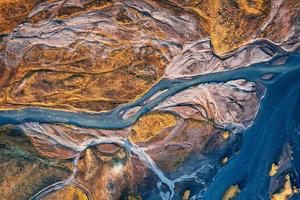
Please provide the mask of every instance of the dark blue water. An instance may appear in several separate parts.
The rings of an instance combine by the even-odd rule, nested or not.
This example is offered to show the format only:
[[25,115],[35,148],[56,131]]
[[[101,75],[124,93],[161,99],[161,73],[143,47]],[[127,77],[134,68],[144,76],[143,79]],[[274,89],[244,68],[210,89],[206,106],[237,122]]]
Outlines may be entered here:
[[293,152],[293,158],[292,162],[293,168],[292,172],[296,181],[295,186],[300,187],[300,136],[299,128],[300,122],[299,118],[300,108],[300,61],[298,56],[293,57],[284,65],[291,69],[283,72],[274,80],[264,84],[268,87],[256,119],[254,123],[244,134],[244,143],[240,151],[225,167],[220,170],[205,196],[205,199],[220,199],[229,186],[237,184],[241,185],[241,192],[236,199],[247,199],[251,200],[264,199],[269,199],[269,188],[270,178],[269,173],[272,163],[276,163],[283,149],[283,145],[289,143]]

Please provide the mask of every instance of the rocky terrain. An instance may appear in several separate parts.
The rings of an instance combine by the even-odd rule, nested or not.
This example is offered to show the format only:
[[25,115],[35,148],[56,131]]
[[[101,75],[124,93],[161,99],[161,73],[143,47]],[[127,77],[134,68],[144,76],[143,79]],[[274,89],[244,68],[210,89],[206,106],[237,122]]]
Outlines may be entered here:
[[[69,124],[57,117],[53,119],[56,123],[47,123],[36,120],[39,116],[20,118],[14,117],[16,122],[1,126],[0,135],[1,167],[0,191],[4,199],[83,199],[188,199],[201,199],[201,194],[206,191],[218,171],[235,155],[239,152],[243,141],[242,133],[254,123],[268,84],[279,71],[290,55],[300,50],[300,1],[296,0],[168,0],[164,1],[142,0],[24,0],[0,0],[0,119],[11,111],[26,111],[30,109],[67,113],[89,120],[101,118],[101,124],[125,123],[124,127],[94,128],[77,123],[77,117],[68,119]],[[292,198],[299,192],[299,185],[294,184],[296,178],[281,169],[285,176],[272,177],[273,188],[268,197],[277,200]],[[231,77],[224,75],[221,81],[196,81],[206,77],[248,68],[252,70],[262,70],[263,77],[249,78],[246,74]],[[228,200],[239,194],[240,187],[233,185],[226,189],[222,198]],[[282,153],[281,159],[283,163],[290,163],[287,153]],[[256,67],[259,63],[268,63],[267,69]],[[114,118],[116,112],[120,118]],[[91,114],[88,119],[84,114]]]

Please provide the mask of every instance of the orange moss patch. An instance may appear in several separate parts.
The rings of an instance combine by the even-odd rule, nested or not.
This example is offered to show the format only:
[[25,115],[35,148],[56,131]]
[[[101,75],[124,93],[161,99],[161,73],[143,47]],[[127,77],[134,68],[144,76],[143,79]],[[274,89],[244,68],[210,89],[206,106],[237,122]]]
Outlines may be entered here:
[[151,113],[140,118],[135,124],[132,129],[132,131],[129,136],[130,141],[135,142],[133,143],[141,142],[145,142],[150,140],[164,129],[168,127],[171,127],[176,125],[176,118],[173,114],[165,113]]
[[223,166],[227,164],[228,160],[228,157],[224,157],[221,161],[221,163]]
[[68,167],[69,162],[58,162],[58,160],[48,159],[39,156],[26,136],[19,132],[11,126],[6,126],[0,128],[0,142],[1,140],[0,157],[1,162],[0,165],[1,168],[0,173],[1,178],[0,181],[0,187],[1,199],[15,199],[13,200],[29,199],[38,191],[49,185],[58,181],[62,181],[70,176],[72,172]]
[[300,189],[294,188],[292,188],[290,180],[290,176],[288,175],[285,177],[286,181],[282,190],[279,192],[273,195],[272,196],[272,200],[288,200],[290,196],[294,194],[295,193],[299,193],[300,191]]
[[11,32],[29,13],[33,8],[35,6],[36,2],[35,0],[0,0],[0,34],[7,34]]
[[224,131],[221,135],[224,140],[227,140],[230,136],[230,132],[228,131]]
[[209,0],[207,1],[193,0],[185,5],[185,8],[189,9],[197,14],[200,18],[200,24],[204,29],[210,36],[212,44],[214,49],[217,54],[222,55],[228,52],[236,50],[239,47],[255,37],[257,31],[261,26],[267,18],[271,8],[271,0],[254,0],[251,4],[246,0]]
[[182,200],[188,200],[190,195],[190,190],[186,190],[183,195]]
[[[93,58],[89,57],[90,50],[86,47],[79,47],[75,54],[63,49],[59,49],[40,47],[35,47],[26,55],[17,72],[0,93],[0,109],[7,109],[9,104],[10,109],[29,106],[37,106],[68,110],[89,111],[104,111],[109,110],[121,104],[134,100],[146,91],[162,77],[167,62],[163,56],[160,48],[149,44],[148,46],[137,48],[122,48],[110,51],[106,57],[102,58]],[[44,62],[53,64],[47,66]]]
[[264,12],[263,5],[265,1],[266,0],[253,0],[250,4],[248,0],[238,0],[239,5],[240,7],[246,14],[251,15],[258,15],[262,14],[263,10]]
[[278,167],[276,164],[272,164],[271,169],[269,173],[269,176],[273,176],[277,173]]
[[232,185],[234,186],[230,186],[226,191],[224,194],[223,198],[221,199],[224,200],[230,200],[234,198],[240,191],[239,186],[237,185]]

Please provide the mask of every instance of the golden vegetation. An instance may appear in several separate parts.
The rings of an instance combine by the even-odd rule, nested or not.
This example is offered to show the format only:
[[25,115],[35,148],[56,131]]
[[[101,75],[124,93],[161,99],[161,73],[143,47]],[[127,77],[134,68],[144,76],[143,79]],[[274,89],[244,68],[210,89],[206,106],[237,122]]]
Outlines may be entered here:
[[113,5],[113,2],[108,0],[104,0],[100,1],[95,0],[93,1],[88,1],[84,2],[83,7],[69,6],[62,6],[58,11],[57,18],[62,19],[69,17],[73,15],[78,15],[82,13],[83,13],[83,11],[87,9],[91,10],[102,9],[109,7]]
[[[206,145],[210,138],[211,134],[216,133],[216,129],[211,125],[205,122],[199,120],[189,119],[185,119],[183,124],[178,126],[179,127],[176,132],[176,134],[172,135],[171,140],[165,143],[158,143],[165,140],[165,136],[171,134],[169,133],[175,129],[168,130],[160,134],[151,141],[151,145],[153,144],[161,149],[161,153],[152,157],[157,164],[160,169],[167,172],[173,172],[177,170],[187,158],[195,152],[201,151]],[[209,146],[213,148],[219,145],[215,143]],[[182,142],[190,145],[188,146],[181,146]],[[173,144],[179,144],[177,145],[171,145]],[[182,122],[178,122],[179,124]]]
[[265,2],[265,0],[253,0],[251,3],[247,0],[238,0],[239,5],[240,7],[246,14],[251,15],[260,15],[262,14],[264,10],[263,6]]
[[54,159],[48,159],[41,156],[35,150],[30,141],[24,134],[14,127],[10,126],[1,127],[0,132],[0,161],[1,159],[0,168],[0,187],[1,199],[14,200],[28,199],[38,191],[51,184],[69,177],[72,171],[68,167],[69,162],[60,162]]
[[227,140],[230,136],[230,132],[228,131],[224,131],[221,135],[224,140]]
[[206,1],[196,0],[192,0],[184,6],[197,14],[200,18],[201,27],[208,33],[211,39],[215,52],[221,55],[236,49],[248,41],[256,36],[256,33],[266,19],[270,11],[271,4],[271,0],[255,0],[250,3],[249,1],[245,0],[212,0]]
[[[91,60],[88,56],[89,52],[85,47],[72,55],[69,52],[62,49],[33,48],[31,53],[26,55],[24,62],[7,87],[2,90],[2,101],[0,109],[6,109],[9,104],[11,109],[15,107],[36,106],[48,107],[58,109],[76,110],[99,111],[109,110],[120,104],[128,102],[134,99],[147,90],[155,83],[159,80],[163,73],[166,62],[159,48],[151,45],[137,49],[127,48],[112,50],[105,59]],[[48,63],[52,63],[59,62],[60,67],[45,66],[41,67],[42,63],[46,61]],[[68,59],[73,61],[68,63]]]
[[288,200],[291,195],[295,193],[299,193],[300,191],[300,190],[296,188],[292,188],[291,184],[290,177],[288,174],[285,178],[286,178],[286,183],[285,181],[284,188],[280,192],[273,195],[272,196],[272,200]]
[[[140,34],[146,34],[154,38],[166,39],[166,33],[156,24],[151,22],[145,23],[134,21],[128,16],[132,16],[146,22],[148,18],[133,8],[118,10],[113,20],[122,27],[136,28],[137,32],[124,31],[114,34],[104,29],[98,28],[93,29],[93,33],[105,38],[101,48],[76,42],[65,48],[58,48],[36,45],[29,50],[20,61],[17,71],[8,70],[8,65],[2,70],[4,74],[0,79],[0,87],[7,86],[0,92],[0,109],[12,109],[30,106],[38,106],[59,109],[82,111],[103,111],[110,110],[121,104],[134,100],[154,85],[162,76],[168,62],[163,55],[168,53],[168,48],[154,44],[149,41],[145,42],[144,47],[134,47],[130,40]],[[270,11],[271,0],[254,0],[250,2],[245,0],[191,0],[186,3],[178,1],[183,7],[197,17],[201,28],[198,32],[203,32],[210,36],[215,52],[221,55],[234,50],[254,37],[258,29],[266,19]],[[26,17],[35,4],[35,1],[5,0],[0,0],[0,23],[0,33],[9,33],[20,21]],[[66,18],[95,9],[104,9],[114,4],[110,1],[98,1],[93,0],[84,2],[82,7],[66,5],[61,5],[57,11],[51,14],[52,11],[44,10],[37,13],[28,20],[33,23],[46,19],[50,16],[56,18]],[[167,4],[156,2],[161,8],[166,9]],[[13,79],[8,81],[11,74]],[[89,34],[83,32],[82,35]]]
[[[158,45],[148,41],[141,46],[132,43],[132,37],[139,34],[139,31],[133,32],[120,30],[117,34],[113,34],[108,30],[99,27],[93,29],[93,33],[106,39],[99,45],[93,45],[77,41],[66,47],[50,47],[46,45],[39,44],[35,45],[31,48],[18,60],[19,64],[12,70],[0,60],[0,72],[4,76],[0,76],[0,109],[4,110],[21,108],[31,106],[48,107],[48,108],[78,111],[105,111],[110,110],[121,104],[129,102],[135,99],[146,91],[162,77],[165,68],[168,62],[164,56],[164,53],[169,50],[164,46]],[[50,14],[52,18],[69,18],[73,16],[89,10],[100,9],[104,9],[112,5],[112,1],[100,1],[93,0],[84,2],[82,8],[61,4],[56,11],[50,10],[43,10],[28,19],[30,23],[36,23],[42,20],[49,20]],[[11,26],[17,26],[7,19],[13,17],[17,24],[17,18],[15,13],[28,13],[35,4],[31,1],[29,10],[29,4],[26,0],[22,2],[17,0],[9,1],[0,0],[0,10],[3,9],[0,13],[0,23],[2,18],[6,21],[0,25],[0,33],[7,30],[9,33],[12,29],[6,29],[5,23]],[[115,20],[125,26],[128,20],[128,13],[121,9],[119,13],[115,15]],[[163,35],[158,31],[159,27],[146,26],[147,31],[154,35]],[[21,6],[21,10],[17,10],[16,4]],[[138,25],[133,25],[143,29],[142,24]],[[79,33],[84,36],[90,33]],[[1,18],[1,14],[6,16]],[[25,16],[22,14],[23,20]]]
[[188,200],[190,195],[190,190],[185,190],[183,195],[182,200]]
[[164,129],[170,127],[175,126],[176,124],[176,118],[173,114],[165,113],[152,113],[141,117],[135,124],[132,129],[132,131],[129,136],[130,141],[135,143],[140,142],[145,142],[150,140]]
[[230,186],[226,191],[222,199],[223,200],[230,200],[236,196],[240,191],[239,186],[237,185],[232,185],[234,186]]
[[0,34],[7,34],[11,32],[29,13],[35,5],[37,1],[33,0],[0,0]]
[[269,176],[273,176],[277,173],[278,167],[278,165],[274,164],[272,164],[271,169],[269,173]]
[[221,163],[222,165],[226,165],[228,161],[228,157],[224,157],[221,161]]

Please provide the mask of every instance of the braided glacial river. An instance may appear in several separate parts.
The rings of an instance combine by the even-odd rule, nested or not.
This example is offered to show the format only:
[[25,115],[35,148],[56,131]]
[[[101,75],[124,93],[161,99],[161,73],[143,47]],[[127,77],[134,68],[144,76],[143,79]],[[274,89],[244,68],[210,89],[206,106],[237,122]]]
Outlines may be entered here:
[[[186,79],[175,79],[171,80],[163,79],[155,85],[139,99],[131,103],[124,104],[108,112],[96,113],[78,113],[30,107],[18,110],[0,111],[0,124],[25,124],[29,122],[39,128],[39,123],[60,123],[89,128],[110,129],[121,129],[129,126],[144,114],[172,95],[195,85],[207,83],[220,83],[232,80],[243,79],[264,85],[266,89],[255,120],[252,125],[241,133],[243,137],[240,149],[229,161],[227,165],[218,169],[215,176],[209,183],[199,177],[199,171],[212,167],[207,163],[193,171],[187,170],[185,175],[175,179],[168,178],[157,166],[150,156],[142,148],[119,136],[105,137],[87,141],[78,146],[70,144],[60,144],[79,152],[73,161],[74,169],[73,175],[67,180],[53,184],[42,190],[32,197],[32,199],[41,199],[49,193],[71,183],[76,173],[76,164],[80,153],[93,145],[111,143],[121,145],[133,156],[137,157],[146,164],[156,175],[159,179],[157,186],[160,192],[161,199],[177,199],[174,190],[176,184],[185,182],[187,180],[195,180],[204,184],[203,188],[194,188],[190,199],[201,199],[214,200],[220,199],[228,187],[237,184],[241,185],[241,190],[236,199],[268,199],[269,195],[268,189],[270,184],[269,167],[277,161],[286,144],[294,155],[300,155],[300,57],[299,53],[289,54],[287,62],[276,66],[271,64],[273,60],[269,62],[256,64],[249,67],[241,68],[230,71],[219,72],[201,75]],[[292,156],[290,170],[296,181],[295,185],[300,188],[300,157]],[[126,111],[137,106],[142,107],[135,114],[127,118],[122,117]],[[227,129],[234,129],[236,125],[227,125]],[[263,77],[270,74],[274,75],[267,79]],[[299,199],[296,193],[291,199]],[[151,99],[157,93],[163,91]],[[161,186],[167,186],[167,190]]]

